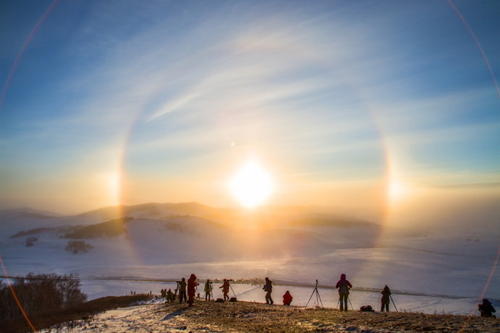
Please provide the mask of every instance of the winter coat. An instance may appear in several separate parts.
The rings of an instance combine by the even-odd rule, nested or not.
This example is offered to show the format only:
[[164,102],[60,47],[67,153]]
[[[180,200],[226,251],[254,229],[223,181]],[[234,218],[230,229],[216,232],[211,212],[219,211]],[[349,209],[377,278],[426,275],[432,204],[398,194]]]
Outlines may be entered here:
[[194,298],[196,287],[197,285],[198,287],[198,283],[196,281],[196,277],[193,273],[188,280],[187,287],[188,295],[193,296]]
[[336,287],[339,290],[339,294],[345,295],[349,294],[349,289],[353,287],[352,286],[350,282],[346,279],[346,275],[345,274],[341,274],[341,277],[339,281],[337,282]]
[[293,299],[293,298],[289,291],[285,291],[287,292],[283,295],[283,304],[286,305],[290,305]]
[[230,286],[229,281],[226,280],[220,288],[222,288],[224,294],[225,292],[225,294],[229,293],[229,290]]
[[391,292],[388,286],[385,286],[383,290],[381,292],[382,296],[382,300],[386,302],[389,302],[390,297],[392,293]]
[[263,288],[264,291],[271,293],[272,291],[272,281],[268,279],[265,284]]

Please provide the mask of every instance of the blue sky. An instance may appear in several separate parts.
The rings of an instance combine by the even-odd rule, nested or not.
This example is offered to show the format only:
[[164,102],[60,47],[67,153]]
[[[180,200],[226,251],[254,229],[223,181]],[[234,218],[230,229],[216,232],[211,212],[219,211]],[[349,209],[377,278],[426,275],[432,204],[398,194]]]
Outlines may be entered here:
[[[297,203],[307,196],[312,204],[326,204],[325,198],[347,192],[370,191],[390,176],[416,187],[455,187],[483,184],[489,187],[500,182],[500,95],[476,43],[448,1],[82,1],[57,1],[28,44],[7,87],[4,82],[31,31],[52,2],[48,1],[5,1],[0,4],[0,80],[6,93],[0,108],[0,205],[48,207],[55,210],[74,211],[116,203],[116,178],[121,179],[126,203],[149,201],[200,201],[223,206],[231,201],[222,188],[225,180],[248,156],[257,156],[275,177],[281,188],[279,203]],[[500,3],[496,1],[453,1],[480,42],[493,71],[500,74]]]

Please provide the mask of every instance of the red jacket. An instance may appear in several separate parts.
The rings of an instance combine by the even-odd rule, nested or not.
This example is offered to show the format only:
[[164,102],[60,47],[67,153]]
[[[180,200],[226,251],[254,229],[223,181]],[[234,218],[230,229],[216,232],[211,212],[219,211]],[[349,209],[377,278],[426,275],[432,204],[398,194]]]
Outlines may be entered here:
[[196,277],[193,273],[188,280],[188,284],[187,289],[188,295],[190,295],[194,296],[195,294],[196,286],[198,286],[198,284],[196,281]]
[[285,291],[287,292],[283,295],[283,304],[286,305],[290,305],[293,299],[293,298],[289,291]]

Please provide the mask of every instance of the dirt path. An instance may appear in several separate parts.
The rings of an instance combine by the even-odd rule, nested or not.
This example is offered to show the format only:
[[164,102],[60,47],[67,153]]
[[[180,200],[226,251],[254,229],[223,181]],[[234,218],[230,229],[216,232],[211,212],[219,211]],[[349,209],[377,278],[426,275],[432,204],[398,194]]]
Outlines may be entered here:
[[194,322],[183,314],[187,308],[183,306],[172,307],[173,312],[168,312],[164,304],[147,304],[106,311],[95,316],[88,320],[81,320],[63,324],[41,332],[47,333],[86,332],[106,332],[115,333],[135,332],[139,333],[182,332],[226,332],[226,330],[218,327],[213,324],[207,324],[200,322]]

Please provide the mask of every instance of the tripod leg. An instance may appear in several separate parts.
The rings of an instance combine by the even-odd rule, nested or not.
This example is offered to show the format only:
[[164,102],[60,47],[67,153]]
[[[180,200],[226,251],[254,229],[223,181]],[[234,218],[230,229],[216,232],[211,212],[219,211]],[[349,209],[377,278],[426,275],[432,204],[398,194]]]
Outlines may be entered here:
[[231,285],[230,288],[235,298],[236,297],[237,297],[236,293],[235,293],[233,288]]
[[319,304],[321,304],[321,307],[324,307],[322,301],[319,291],[317,291],[317,297],[319,300]]
[[307,307],[312,298],[314,294],[314,289],[313,292],[312,292],[310,297],[306,304],[306,308]]
[[399,312],[393,299],[391,295],[390,298],[390,299],[392,302],[397,313],[398,312]]

